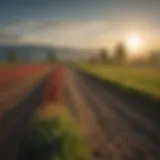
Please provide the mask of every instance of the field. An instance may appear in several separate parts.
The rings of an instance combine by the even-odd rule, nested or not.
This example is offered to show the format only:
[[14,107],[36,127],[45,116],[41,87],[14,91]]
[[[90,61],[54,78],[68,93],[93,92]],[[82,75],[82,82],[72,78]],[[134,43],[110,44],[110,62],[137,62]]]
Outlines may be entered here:
[[[7,160],[16,160],[19,154],[22,160],[29,159],[35,159],[34,154],[39,160],[44,157],[48,160],[52,154],[54,160],[61,157],[63,151],[64,160],[74,156],[80,159],[86,159],[78,157],[94,156],[95,160],[117,159],[122,160],[135,160],[139,159],[144,160],[158,160],[160,155],[158,150],[160,146],[160,124],[159,111],[149,103],[144,105],[144,103],[138,100],[135,101],[131,95],[122,94],[122,88],[129,90],[133,88],[139,92],[146,93],[146,92],[155,97],[160,97],[155,87],[159,83],[156,78],[159,78],[158,69],[130,68],[121,67],[84,64],[78,64],[77,66],[57,65],[52,66],[48,65],[26,65],[10,67],[11,66],[3,66],[0,70],[2,76],[0,83],[1,98],[0,99],[1,104],[0,135],[0,149],[2,152],[1,158]],[[111,83],[116,84],[116,87],[112,86]],[[107,85],[106,84],[107,81],[112,82]],[[120,89],[115,89],[120,85]],[[132,100],[128,100],[129,96]]]
[[151,159],[158,160],[160,156],[159,152],[160,140],[160,132],[159,127],[160,121],[159,114],[159,110],[151,104],[145,104],[141,101],[136,99],[136,101],[133,96],[127,94],[123,94],[122,90],[116,89],[118,86],[114,87],[108,82],[106,86],[106,81],[99,80],[98,76],[93,76],[81,70],[73,68],[67,69],[65,73],[66,77],[65,81],[65,85],[67,89],[66,94],[68,102],[68,106],[70,106],[72,113],[75,118],[80,124],[82,130],[92,148],[93,154],[96,159],[100,159],[104,160],[108,159],[131,160],[149,160]]
[[108,66],[104,65],[84,64],[79,64],[78,67],[87,72],[100,78],[101,79],[115,83],[124,89],[134,90],[143,94],[148,94],[157,99],[159,99],[160,97],[160,69],[156,68],[142,68],[126,66]]
[[[0,68],[0,72],[2,76],[0,82],[0,89],[1,93],[0,100],[0,109],[1,113],[0,122],[0,150],[4,153],[0,156],[2,159],[9,160],[11,159],[16,160],[18,156],[22,157],[19,159],[45,159],[58,159],[63,157],[63,159],[71,159],[75,157],[74,159],[86,159],[90,154],[86,143],[81,135],[75,122],[71,117],[66,106],[62,103],[63,99],[62,90],[62,81],[63,67],[59,66],[45,65],[7,65]],[[42,131],[46,133],[47,134],[43,134]],[[29,148],[25,148],[28,146],[29,144]],[[48,150],[44,149],[47,148]]]
[[49,67],[44,65],[6,65],[0,67],[0,112],[1,116],[3,115],[5,111],[6,111],[18,103],[32,88],[49,70]]
[[16,160],[17,156],[21,156],[21,152],[23,155],[25,145],[21,143],[28,132],[28,128],[27,127],[28,123],[32,118],[33,114],[38,106],[39,108],[40,106],[44,95],[43,91],[48,79],[52,69],[52,66],[48,65],[25,65],[6,65],[0,68],[1,77],[0,82],[0,114],[1,112],[0,119],[0,149],[3,154],[1,154],[0,159],[4,159],[7,160],[11,159]]

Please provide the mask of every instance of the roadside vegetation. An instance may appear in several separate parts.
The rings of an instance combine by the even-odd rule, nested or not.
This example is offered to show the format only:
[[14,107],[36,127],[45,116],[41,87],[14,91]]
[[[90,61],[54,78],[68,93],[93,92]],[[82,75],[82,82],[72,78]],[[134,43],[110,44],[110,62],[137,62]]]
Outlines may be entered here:
[[68,113],[63,110],[61,105],[56,104],[52,105],[52,104],[44,108],[42,108],[38,111],[36,116],[30,125],[30,133],[28,137],[28,147],[29,147],[31,151],[29,152],[32,154],[32,158],[35,160],[87,160],[91,158],[91,154],[90,153],[89,148],[86,144],[77,126],[72,119]]

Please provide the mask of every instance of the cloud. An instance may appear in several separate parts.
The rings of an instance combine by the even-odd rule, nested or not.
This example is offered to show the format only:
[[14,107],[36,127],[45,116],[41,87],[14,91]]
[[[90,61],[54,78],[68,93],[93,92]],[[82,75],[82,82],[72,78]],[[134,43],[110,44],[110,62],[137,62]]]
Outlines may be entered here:
[[[21,43],[32,43],[41,44],[60,45],[81,46],[89,45],[89,41],[93,41],[102,37],[102,32],[104,33],[106,30],[106,23],[98,21],[46,21],[42,22],[38,21],[20,21],[22,22],[15,23],[0,29],[0,43],[4,42],[9,43],[17,43],[20,39]],[[90,45],[97,45],[96,43],[92,44]],[[11,38],[12,40],[9,39]]]
[[104,27],[104,26],[106,22],[100,21],[19,21],[21,22],[10,24],[12,25],[6,26],[4,30],[15,32],[26,31],[33,31],[38,32],[51,30],[62,31],[68,31],[80,29],[86,29],[91,27],[93,28],[100,27]]
[[13,33],[8,30],[4,28],[0,28],[0,44],[3,45],[8,45],[13,44],[11,45],[18,44],[21,42],[22,36],[22,35],[14,33],[13,31]]
[[114,46],[117,41],[124,40],[125,36],[129,34],[133,31],[139,31],[143,34],[148,36],[147,40],[149,43],[149,39],[152,39],[152,43],[156,39],[160,39],[160,35],[156,32],[150,30],[146,28],[146,33],[144,27],[140,28],[134,26],[127,23],[111,21],[110,22],[104,21],[97,21],[91,20],[93,21],[19,21],[21,22],[11,24],[0,29],[0,44],[39,44],[54,45],[63,46],[93,47],[91,48],[110,46]]

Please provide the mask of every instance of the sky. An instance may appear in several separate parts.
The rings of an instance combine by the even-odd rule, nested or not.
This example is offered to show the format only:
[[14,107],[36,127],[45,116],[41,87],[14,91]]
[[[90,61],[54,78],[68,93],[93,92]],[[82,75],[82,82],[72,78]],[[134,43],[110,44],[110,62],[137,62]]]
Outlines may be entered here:
[[160,0],[0,0],[0,45],[34,44],[43,45],[63,46],[87,48],[114,47],[119,41],[123,41],[133,33],[138,33],[144,41],[143,49],[160,48]]

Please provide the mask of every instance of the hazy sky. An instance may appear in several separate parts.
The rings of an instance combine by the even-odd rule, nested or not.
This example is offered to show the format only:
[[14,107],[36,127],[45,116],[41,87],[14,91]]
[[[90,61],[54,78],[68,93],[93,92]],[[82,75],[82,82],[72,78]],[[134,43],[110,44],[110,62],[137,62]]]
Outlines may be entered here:
[[134,32],[138,32],[144,40],[146,48],[160,48],[160,0],[0,0],[0,44],[43,44],[68,46],[93,48],[100,47],[110,47],[114,46],[116,42],[123,40],[128,36]]

